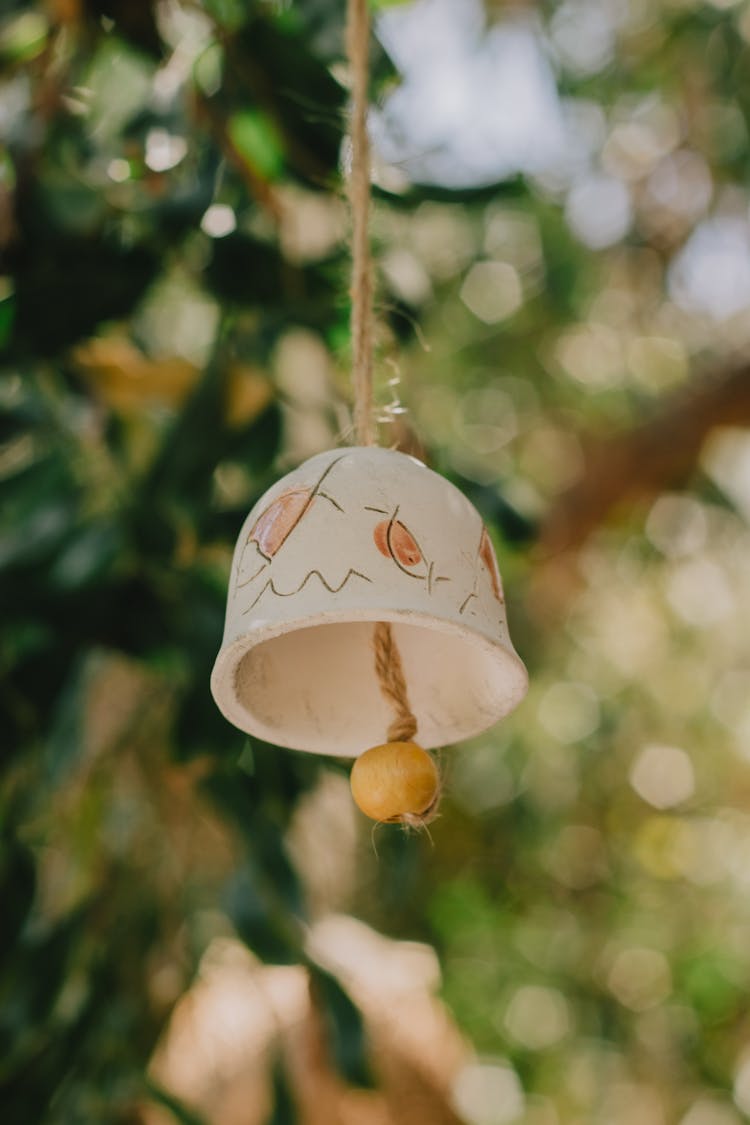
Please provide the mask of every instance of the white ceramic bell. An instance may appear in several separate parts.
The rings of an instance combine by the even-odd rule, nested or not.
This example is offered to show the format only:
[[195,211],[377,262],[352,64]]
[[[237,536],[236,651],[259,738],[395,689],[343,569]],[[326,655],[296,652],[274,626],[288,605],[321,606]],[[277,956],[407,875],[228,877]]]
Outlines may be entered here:
[[373,662],[373,622],[390,621],[403,665],[411,708],[418,722],[417,742],[429,749],[479,734],[513,709],[527,691],[527,674],[509,639],[501,581],[492,544],[478,512],[459,490],[411,456],[376,447],[337,449],[313,457],[274,485],[248,514],[233,558],[224,639],[212,673],[211,690],[222,713],[240,729],[281,746],[351,758],[384,739],[393,715],[380,689]]

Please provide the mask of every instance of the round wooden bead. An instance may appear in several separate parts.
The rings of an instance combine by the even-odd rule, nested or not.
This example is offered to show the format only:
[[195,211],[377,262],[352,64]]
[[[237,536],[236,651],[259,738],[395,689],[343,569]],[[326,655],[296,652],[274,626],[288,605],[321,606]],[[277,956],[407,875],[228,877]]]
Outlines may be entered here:
[[353,798],[362,812],[375,821],[402,823],[412,826],[419,826],[432,818],[440,795],[440,778],[438,769],[432,757],[415,742],[388,742],[367,750],[356,760],[352,769],[350,781]]

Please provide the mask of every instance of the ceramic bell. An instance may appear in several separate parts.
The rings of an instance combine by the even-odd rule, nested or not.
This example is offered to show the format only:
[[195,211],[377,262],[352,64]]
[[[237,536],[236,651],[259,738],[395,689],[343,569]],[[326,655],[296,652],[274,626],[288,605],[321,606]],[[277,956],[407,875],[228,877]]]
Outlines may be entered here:
[[236,727],[274,744],[328,755],[354,757],[383,739],[393,716],[375,675],[372,637],[376,621],[390,622],[400,654],[421,747],[432,748],[476,735],[514,709],[527,691],[527,674],[509,639],[501,580],[493,547],[478,512],[459,490],[411,456],[376,447],[353,447],[315,455],[272,487],[251,511],[241,531],[233,559],[224,637],[212,674],[212,692],[221,711]]

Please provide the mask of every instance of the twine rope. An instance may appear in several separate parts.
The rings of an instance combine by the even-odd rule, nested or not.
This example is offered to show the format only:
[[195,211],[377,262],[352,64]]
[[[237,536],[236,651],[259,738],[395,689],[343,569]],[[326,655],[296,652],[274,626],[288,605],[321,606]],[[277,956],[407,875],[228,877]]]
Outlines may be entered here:
[[[351,148],[351,168],[349,180],[349,197],[352,231],[351,309],[352,371],[354,394],[354,421],[355,439],[358,445],[369,446],[376,444],[373,416],[373,359],[374,341],[373,274],[369,233],[370,199],[370,150],[367,126],[370,20],[367,0],[347,0],[347,49],[352,73]],[[387,731],[388,741],[409,741],[416,735],[417,723],[409,705],[407,687],[400,656],[389,622],[377,622],[373,637],[376,671],[382,693],[394,708],[395,716]]]
[[417,721],[410,708],[406,683],[399,651],[394,639],[390,623],[378,622],[375,626],[374,637],[375,665],[382,693],[394,708],[396,715],[387,731],[388,741],[410,741],[417,732]]
[[373,276],[369,235],[370,189],[370,151],[367,123],[370,25],[368,0],[348,0],[347,21],[347,48],[352,72],[352,105],[350,131],[351,143],[351,170],[349,180],[349,196],[352,228],[351,325],[354,397],[354,426],[357,445],[375,445],[373,418],[373,350],[374,328],[373,299]]

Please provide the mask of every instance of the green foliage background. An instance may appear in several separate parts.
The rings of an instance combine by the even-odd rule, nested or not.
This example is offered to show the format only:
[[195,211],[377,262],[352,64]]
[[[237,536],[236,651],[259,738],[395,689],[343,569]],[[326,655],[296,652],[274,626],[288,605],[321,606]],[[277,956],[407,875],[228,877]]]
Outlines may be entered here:
[[[346,431],[348,324],[346,229],[339,164],[346,105],[340,0],[155,4],[142,0],[5,1],[0,24],[0,244],[4,261],[0,288],[0,695],[3,715],[0,880],[0,1086],[5,1123],[132,1122],[150,1098],[186,1122],[190,1114],[146,1078],[146,1064],[170,1012],[214,935],[234,932],[265,962],[306,965],[305,926],[320,908],[289,840],[298,807],[337,766],[245,740],[218,715],[207,686],[221,634],[231,547],[247,510],[281,471]],[[533,679],[528,701],[499,731],[445,754],[448,796],[431,840],[382,830],[376,861],[361,823],[353,869],[324,907],[346,908],[392,936],[427,941],[440,953],[445,1001],[482,1056],[513,1067],[525,1094],[511,1119],[501,1109],[481,1121],[730,1124],[750,1117],[750,923],[748,499],[744,416],[679,479],[621,496],[617,519],[593,533],[571,571],[545,562],[539,545],[558,492],[584,470],[587,441],[662,416],[708,365],[719,372],[740,364],[750,341],[747,311],[715,316],[680,308],[669,289],[669,267],[706,214],[746,217],[750,11],[744,3],[623,4],[608,63],[590,72],[556,59],[558,94],[599,123],[591,164],[627,186],[634,217],[624,237],[594,249],[571,230],[563,187],[531,177],[456,191],[418,182],[378,187],[374,234],[381,270],[379,370],[400,369],[403,394],[432,463],[469,493],[492,528],[506,582],[511,628]],[[340,1069],[354,1083],[369,1081],[356,1008],[334,980],[314,965]],[[711,183],[703,211],[658,197],[648,176],[674,152],[691,154]],[[484,320],[472,311],[465,284],[476,263],[500,263],[521,294],[505,315]],[[373,45],[373,99],[383,101],[399,79],[386,53]],[[533,17],[555,42],[557,6],[540,4]],[[378,391],[383,412],[400,423],[385,376]],[[488,22],[517,18],[503,3],[487,3]],[[292,1104],[279,1085],[277,1121],[293,1119]],[[338,846],[321,828],[323,867]],[[418,285],[404,282],[403,253],[417,269]],[[570,18],[594,18],[583,2]]]

